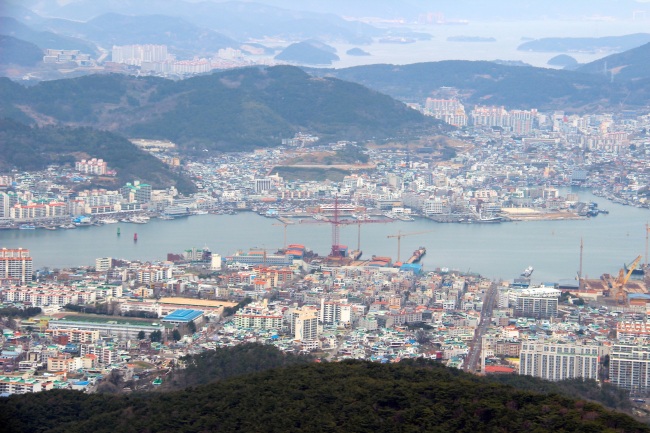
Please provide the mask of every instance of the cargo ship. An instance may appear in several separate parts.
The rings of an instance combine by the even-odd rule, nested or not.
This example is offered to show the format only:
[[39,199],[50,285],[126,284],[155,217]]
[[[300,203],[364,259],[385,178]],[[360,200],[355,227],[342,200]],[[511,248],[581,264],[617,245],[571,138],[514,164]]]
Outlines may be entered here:
[[410,264],[419,262],[422,257],[426,254],[426,248],[422,246],[415,250],[412,255],[407,262],[408,263]]

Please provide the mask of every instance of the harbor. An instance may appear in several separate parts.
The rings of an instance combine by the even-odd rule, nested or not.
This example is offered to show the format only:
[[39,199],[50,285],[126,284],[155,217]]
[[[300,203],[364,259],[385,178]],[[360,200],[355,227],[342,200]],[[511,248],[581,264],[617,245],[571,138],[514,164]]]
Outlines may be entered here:
[[[513,222],[508,224],[439,224],[427,219],[417,218],[413,221],[394,221],[389,224],[360,224],[360,234],[358,224],[340,225],[340,242],[355,250],[359,238],[364,259],[375,256],[389,256],[395,261],[397,257],[397,240],[386,236],[399,232],[428,232],[421,235],[403,237],[401,247],[407,260],[410,253],[423,245],[428,249],[421,261],[425,270],[444,268],[476,272],[488,277],[510,279],[518,275],[530,265],[534,266],[533,282],[546,282],[575,277],[579,268],[580,240],[584,241],[584,276],[597,277],[607,271],[613,272],[645,249],[645,225],[648,218],[647,210],[611,203],[582,190],[578,194],[608,210],[610,214],[583,220]],[[148,260],[165,260],[167,253],[193,247],[201,248],[205,246],[224,256],[254,246],[262,246],[269,249],[281,249],[285,242],[285,228],[276,218],[266,218],[252,212],[240,212],[235,215],[198,215],[170,220],[151,218],[147,224],[117,223],[98,226],[79,227],[75,230],[4,230],[0,232],[1,243],[8,248],[28,248],[32,252],[35,268],[47,266],[55,268],[90,265],[97,256]],[[289,224],[286,228],[286,242],[303,244],[323,257],[331,250],[331,225],[324,222],[319,224]],[[132,242],[133,234],[138,233],[138,243]]]

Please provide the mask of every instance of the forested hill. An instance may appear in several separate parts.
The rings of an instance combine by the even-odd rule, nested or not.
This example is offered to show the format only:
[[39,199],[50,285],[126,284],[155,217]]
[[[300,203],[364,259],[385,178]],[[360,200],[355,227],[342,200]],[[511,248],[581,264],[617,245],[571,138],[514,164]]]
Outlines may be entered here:
[[650,80],[650,42],[638,47],[621,53],[617,53],[589,63],[582,66],[577,69],[580,72],[590,73],[603,75],[611,80],[616,82],[623,81],[638,81],[645,80],[646,86]]
[[0,420],[5,430],[17,433],[92,432],[228,432],[247,431],[282,432],[459,432],[524,432],[648,432],[648,428],[627,415],[606,410],[597,404],[552,394],[547,395],[521,391],[430,362],[419,360],[390,364],[350,361],[338,363],[314,363],[275,369],[175,392],[122,396],[99,394],[90,395],[68,391],[51,391],[0,399]]
[[112,188],[123,185],[126,181],[143,180],[158,189],[175,185],[178,190],[184,193],[195,192],[195,186],[191,181],[171,171],[169,167],[153,156],[139,149],[125,138],[109,132],[93,130],[89,128],[76,128],[51,126],[31,127],[10,119],[0,118],[0,170],[15,168],[22,170],[41,170],[52,164],[68,164],[73,166],[76,160],[87,158],[103,158],[111,169],[117,170],[117,178],[105,177],[96,180],[93,186]]
[[613,107],[620,108],[622,103],[627,107],[645,106],[650,96],[650,86],[637,83],[613,83],[605,75],[525,66],[510,66],[484,61],[442,61],[405,65],[372,65],[333,70],[321,69],[308,70],[314,74],[334,77],[358,83],[404,101],[422,102],[436,90],[444,86],[459,88],[462,100],[468,104],[503,105],[508,108],[579,111],[596,111]]
[[295,67],[279,66],[264,69],[258,68],[239,69],[176,81],[154,78],[140,78],[118,75],[95,75],[66,80],[49,81],[27,88],[0,80],[0,115],[24,121],[26,117],[37,123],[60,123],[73,126],[90,126],[119,133],[126,136],[172,140],[187,149],[248,150],[257,147],[279,145],[282,138],[288,138],[301,131],[331,139],[364,140],[374,138],[409,136],[435,131],[441,123],[428,118],[387,96],[359,85],[333,78],[315,78]]

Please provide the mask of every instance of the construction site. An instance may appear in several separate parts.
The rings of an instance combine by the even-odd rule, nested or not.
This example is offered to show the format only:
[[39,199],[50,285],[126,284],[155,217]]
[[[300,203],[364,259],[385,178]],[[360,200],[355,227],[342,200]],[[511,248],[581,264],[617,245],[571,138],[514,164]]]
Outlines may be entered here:
[[645,262],[642,262],[643,257],[639,255],[629,263],[624,263],[617,273],[613,274],[605,273],[597,279],[582,278],[583,243],[580,248],[580,269],[578,273],[578,287],[574,290],[565,288],[565,290],[612,309],[621,310],[646,311],[650,306],[650,295],[647,290],[650,283],[650,268],[648,264],[648,239],[650,228],[646,223],[646,241]]

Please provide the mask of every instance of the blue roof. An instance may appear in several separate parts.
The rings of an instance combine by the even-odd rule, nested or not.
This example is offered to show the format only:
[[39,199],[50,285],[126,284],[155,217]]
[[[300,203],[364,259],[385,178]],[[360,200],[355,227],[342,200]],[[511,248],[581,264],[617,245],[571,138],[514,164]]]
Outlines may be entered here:
[[628,299],[650,299],[650,294],[634,293],[630,293],[632,294],[628,294]]
[[203,311],[199,310],[185,309],[180,309],[174,311],[162,319],[163,322],[169,321],[180,322],[189,322],[203,315]]

